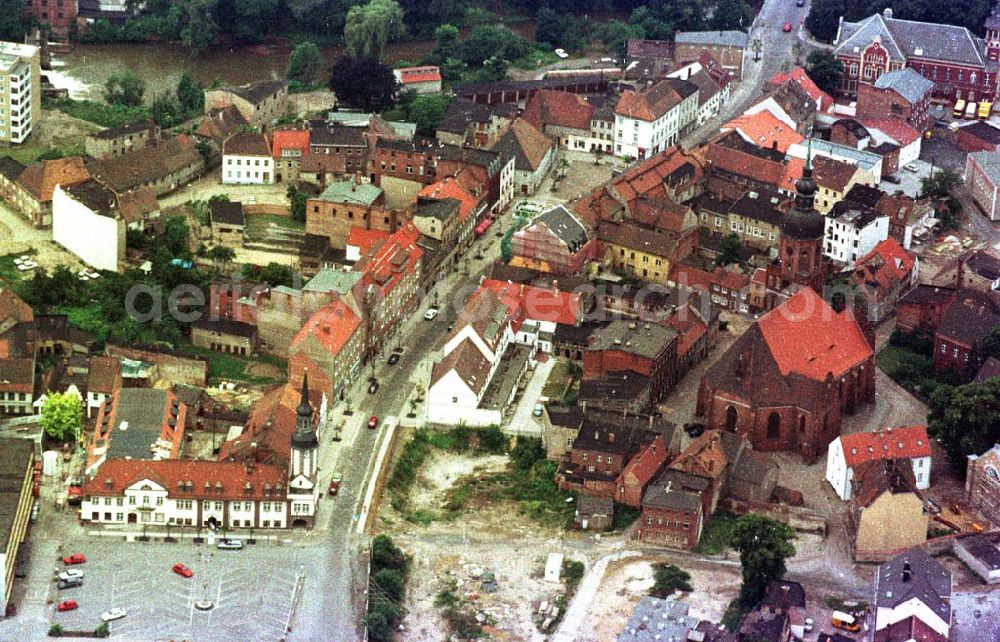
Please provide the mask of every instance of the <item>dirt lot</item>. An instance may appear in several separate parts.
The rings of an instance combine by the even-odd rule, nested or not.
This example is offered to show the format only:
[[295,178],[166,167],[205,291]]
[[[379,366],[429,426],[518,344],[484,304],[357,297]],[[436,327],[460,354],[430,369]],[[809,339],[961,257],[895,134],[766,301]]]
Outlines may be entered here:
[[[642,596],[647,595],[653,584],[653,564],[666,560],[656,556],[640,557],[609,564],[603,581],[592,603],[577,641],[582,642],[602,642],[615,639],[620,634],[633,610]],[[685,564],[681,562],[681,567],[691,575],[694,592],[680,595],[680,599],[689,603],[691,616],[715,622],[721,619],[729,603],[738,595],[740,582],[740,571],[738,567],[709,566],[701,563]]]

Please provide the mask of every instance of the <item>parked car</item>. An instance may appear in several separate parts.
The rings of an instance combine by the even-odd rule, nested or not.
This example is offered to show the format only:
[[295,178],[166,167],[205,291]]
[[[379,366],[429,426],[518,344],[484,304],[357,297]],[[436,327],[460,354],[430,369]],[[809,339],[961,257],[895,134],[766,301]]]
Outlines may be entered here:
[[243,544],[242,540],[234,538],[222,538],[217,544],[217,549],[228,550],[240,550],[243,548]]
[[919,169],[917,165],[913,163],[910,163],[906,165],[905,164],[904,169],[912,173],[916,173],[920,170]]
[[400,359],[401,355],[397,352],[393,352],[389,357],[387,361],[389,365],[394,365],[398,363]]
[[536,417],[541,417],[544,412],[544,408],[542,404],[536,404],[533,409],[532,415]]
[[338,495],[339,491],[339,487],[341,482],[341,477],[340,473],[334,473],[329,486],[329,492],[331,497]]
[[439,312],[439,309],[433,308],[428,308],[424,314],[424,320],[431,320],[435,319]]
[[565,50],[561,48],[558,48],[554,50],[555,54],[561,59],[565,59],[568,58],[568,54]]
[[368,421],[368,428],[373,429],[377,428],[379,421],[378,415],[371,415]]
[[800,8],[805,6],[805,0],[796,0],[796,7],[800,7]]
[[120,619],[125,617],[127,613],[125,609],[121,608],[114,608],[101,614],[101,621],[108,622]]
[[175,573],[182,576],[182,577],[189,578],[193,577],[193,572],[190,568],[185,565],[181,563],[177,563],[173,565],[172,570]]
[[370,383],[368,390],[368,394],[375,394],[379,387],[379,382],[373,378]]
[[65,557],[64,556],[62,561],[66,565],[73,565],[82,564],[86,562],[86,558],[84,554],[80,553],[76,553]]
[[895,175],[889,174],[891,175],[885,175],[882,179],[886,182],[894,184],[901,184],[901,179]]
[[60,602],[57,606],[57,611],[62,612],[74,610],[78,609],[78,605],[77,600],[71,599]]
[[67,580],[73,578],[82,578],[84,575],[83,571],[76,569],[69,569],[59,573],[58,578],[60,580]]
[[831,623],[833,627],[844,630],[854,632],[860,631],[861,627],[860,623],[852,615],[838,611],[833,611],[831,618]]
[[789,22],[785,22],[782,28],[783,32],[788,33],[792,31],[792,24]]
[[59,590],[82,586],[84,583],[84,577],[74,577],[67,579],[59,579],[57,586]]

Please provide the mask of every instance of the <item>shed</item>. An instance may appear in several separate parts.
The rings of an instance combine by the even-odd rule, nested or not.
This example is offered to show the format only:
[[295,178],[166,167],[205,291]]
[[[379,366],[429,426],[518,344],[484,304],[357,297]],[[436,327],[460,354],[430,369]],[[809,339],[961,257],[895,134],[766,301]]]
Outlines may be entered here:
[[544,581],[549,582],[556,583],[560,582],[561,573],[564,555],[560,553],[550,553],[548,556],[545,567],[544,576]]
[[583,530],[594,530],[601,531],[610,529],[613,520],[614,508],[613,499],[586,495],[580,495],[578,501],[574,519],[574,526]]

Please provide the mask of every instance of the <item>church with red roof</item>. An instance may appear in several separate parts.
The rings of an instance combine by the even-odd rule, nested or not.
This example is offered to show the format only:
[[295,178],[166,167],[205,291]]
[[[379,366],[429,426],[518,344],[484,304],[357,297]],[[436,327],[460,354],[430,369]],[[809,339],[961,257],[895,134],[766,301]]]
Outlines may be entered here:
[[700,385],[697,413],[708,429],[722,429],[746,435],[756,449],[763,451],[785,450],[798,452],[809,461],[815,460],[840,433],[842,419],[874,400],[874,338],[867,323],[860,323],[849,310],[837,312],[811,288],[802,288],[783,303],[756,321],[705,374]]

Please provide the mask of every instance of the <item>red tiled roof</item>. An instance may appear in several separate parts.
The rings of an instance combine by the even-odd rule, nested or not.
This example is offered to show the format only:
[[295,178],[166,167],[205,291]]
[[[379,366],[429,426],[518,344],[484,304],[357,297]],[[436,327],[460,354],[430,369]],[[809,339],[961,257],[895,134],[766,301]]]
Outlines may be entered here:
[[429,185],[420,190],[416,196],[420,197],[438,199],[452,198],[459,201],[459,222],[465,221],[480,201],[469,192],[453,177],[449,176],[440,181]]
[[34,358],[0,358],[0,391],[32,394],[34,381]]
[[671,317],[670,326],[677,331],[679,335],[677,350],[678,357],[683,358],[694,345],[704,336],[708,329],[705,323],[691,312],[684,314],[675,314]]
[[396,68],[394,71],[399,74],[400,82],[404,85],[415,83],[441,81],[441,76],[439,67],[435,66],[419,66],[417,67]]
[[415,244],[420,232],[411,223],[407,223],[381,243],[376,245],[353,266],[353,271],[361,271],[364,275],[362,283],[374,284],[380,289],[383,296],[387,298],[404,276],[418,270],[423,251]]
[[870,358],[873,352],[858,324],[849,314],[848,310],[838,313],[811,288],[802,288],[782,304],[759,319],[757,323],[775,362],[783,375],[794,373],[820,381],[824,381],[828,373],[836,378]]
[[875,129],[880,131],[897,141],[899,145],[904,147],[919,139],[921,134],[903,121],[895,118],[866,118],[859,121],[869,130]]
[[730,121],[721,127],[721,131],[736,130],[749,142],[759,147],[772,148],[784,153],[792,145],[800,143],[804,140],[803,136],[766,110],[763,110],[754,114],[744,114]]
[[786,165],[758,157],[740,150],[734,149],[715,143],[709,143],[705,152],[705,157],[708,162],[725,172],[749,178],[765,184],[777,186],[782,185],[782,178],[786,171]]
[[866,462],[885,459],[907,459],[932,456],[926,426],[909,426],[895,429],[891,428],[874,432],[863,432],[839,437],[847,465],[852,468]]
[[282,130],[273,132],[272,147],[272,156],[276,158],[280,157],[285,149],[294,150],[299,150],[304,154],[308,151],[310,140],[310,130]]
[[[82,488],[84,496],[121,496],[128,487],[147,479],[165,488],[173,499],[213,499],[221,501],[240,500],[279,500],[284,498],[287,481],[286,468],[276,465],[258,464],[248,468],[243,462],[227,462],[208,460],[175,460],[109,459],[101,465],[94,477],[85,481]],[[185,491],[178,490],[181,483],[185,483]],[[190,482],[190,491],[186,490],[186,482]]]
[[524,317],[541,321],[548,321],[566,325],[578,325],[582,313],[580,295],[576,293],[509,282],[487,279],[481,285],[481,289],[487,289],[493,292],[500,301],[510,309],[521,309]]
[[359,251],[362,256],[369,253],[373,247],[379,244],[389,238],[390,234],[384,231],[375,229],[367,229],[357,226],[352,226],[349,232],[345,243],[349,246],[359,247]]
[[653,121],[662,116],[684,99],[674,89],[670,80],[661,80],[645,91],[639,92],[627,90],[622,93],[615,108],[615,113],[624,117],[649,121]]
[[80,157],[58,159],[42,161],[28,166],[19,176],[16,182],[29,192],[38,202],[47,202],[52,200],[54,188],[57,184],[65,187],[85,182],[92,177]]
[[[858,171],[858,167],[842,161],[821,156],[812,158],[813,172],[813,178],[818,186],[827,188],[840,193],[844,192],[851,179]],[[786,192],[795,192],[795,182],[801,177],[805,164],[805,160],[797,157],[789,157],[781,181],[780,188]]]
[[27,323],[33,320],[33,309],[19,297],[12,289],[0,288],[0,327],[10,319],[15,323]]
[[[296,409],[301,400],[301,389],[289,384],[271,390],[253,404],[243,433],[234,439],[224,443],[220,449],[219,460],[235,459],[249,456],[253,444],[257,444],[256,461],[286,464],[290,458],[291,437],[296,427]],[[314,409],[320,406],[324,392],[317,386],[310,386],[310,402]]]
[[890,288],[906,279],[913,268],[915,263],[915,257],[904,249],[894,237],[888,237],[877,245],[857,262],[857,268],[867,277],[875,278],[883,288]]
[[291,341],[290,350],[295,350],[310,336],[316,339],[330,355],[338,355],[343,347],[359,328],[360,320],[353,310],[338,297],[331,303],[319,309],[310,317]]
[[631,474],[641,487],[649,483],[665,463],[668,455],[662,435],[658,435],[629,461],[621,475]]
[[791,80],[799,84],[813,100],[820,107],[821,111],[826,111],[834,102],[832,97],[828,94],[820,89],[801,67],[795,67],[788,73],[779,73],[772,77],[767,83],[771,85],[779,85],[783,84],[787,81]]
[[552,125],[589,131],[593,108],[582,96],[568,92],[548,90],[542,90],[535,93],[529,100],[521,117],[537,128],[544,131],[545,125]]

